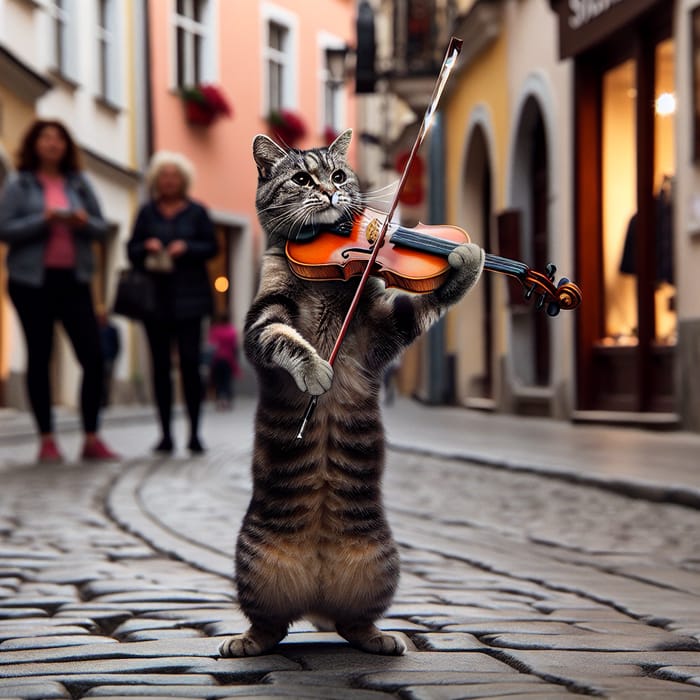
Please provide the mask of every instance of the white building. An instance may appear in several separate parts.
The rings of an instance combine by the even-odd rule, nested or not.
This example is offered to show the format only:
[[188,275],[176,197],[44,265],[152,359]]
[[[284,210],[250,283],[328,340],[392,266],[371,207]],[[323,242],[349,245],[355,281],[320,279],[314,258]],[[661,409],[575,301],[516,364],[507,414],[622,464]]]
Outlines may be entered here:
[[[0,153],[6,164],[13,158],[26,127],[35,117],[56,118],[65,123],[81,148],[85,172],[97,192],[106,219],[112,224],[112,232],[104,245],[96,246],[97,272],[94,282],[94,298],[97,305],[110,302],[117,270],[125,265],[125,247],[139,195],[147,134],[145,123],[146,88],[140,76],[146,76],[142,5],[128,0],[99,0],[87,3],[81,0],[0,0],[0,115]],[[25,405],[23,381],[25,358],[21,331],[5,290],[3,270],[3,288],[0,303],[0,384],[5,385],[0,401],[12,406]],[[54,377],[54,402],[75,406],[78,395],[79,368],[63,336],[56,345]],[[115,373],[123,385],[132,378],[132,331],[122,319],[115,319],[120,325],[123,349]]]

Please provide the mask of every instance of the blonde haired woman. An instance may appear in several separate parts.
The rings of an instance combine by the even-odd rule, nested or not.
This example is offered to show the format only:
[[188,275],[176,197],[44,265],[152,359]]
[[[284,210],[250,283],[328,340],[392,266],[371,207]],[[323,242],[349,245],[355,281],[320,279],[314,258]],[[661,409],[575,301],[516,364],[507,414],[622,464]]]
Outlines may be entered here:
[[199,435],[199,425],[202,390],[199,372],[202,318],[212,313],[211,290],[205,262],[217,253],[217,245],[214,227],[204,206],[189,197],[193,176],[192,164],[181,154],[162,151],[153,156],[147,172],[147,178],[151,199],[141,207],[136,218],[131,239],[128,244],[128,255],[133,265],[147,270],[152,276],[158,301],[158,314],[144,322],[152,360],[152,380],[162,432],[160,440],[154,448],[156,452],[171,453],[174,447],[171,431],[172,400],[171,365],[172,345],[177,344],[182,387],[190,423],[188,448],[195,455],[204,451]]

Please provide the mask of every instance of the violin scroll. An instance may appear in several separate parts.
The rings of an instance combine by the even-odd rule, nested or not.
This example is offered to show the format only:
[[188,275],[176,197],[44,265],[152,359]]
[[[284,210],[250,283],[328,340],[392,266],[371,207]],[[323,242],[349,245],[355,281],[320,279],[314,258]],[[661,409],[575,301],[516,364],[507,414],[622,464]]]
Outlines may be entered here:
[[582,300],[582,292],[578,286],[565,277],[561,278],[558,283],[554,283],[556,268],[555,264],[549,263],[545,269],[545,274],[532,270],[528,268],[520,278],[521,282],[526,289],[525,298],[530,299],[535,292],[540,293],[536,305],[536,310],[541,310],[548,301],[547,314],[552,317],[558,315],[561,309],[572,310],[578,307]]

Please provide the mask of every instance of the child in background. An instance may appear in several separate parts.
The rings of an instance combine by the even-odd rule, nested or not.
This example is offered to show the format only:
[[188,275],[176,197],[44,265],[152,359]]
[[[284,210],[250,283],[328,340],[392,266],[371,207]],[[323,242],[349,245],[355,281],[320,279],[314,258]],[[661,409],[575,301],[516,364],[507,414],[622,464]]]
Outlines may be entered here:
[[233,379],[240,377],[240,368],[238,362],[238,343],[236,330],[230,321],[226,313],[218,313],[211,324],[208,338],[211,354],[211,380],[214,387],[217,410],[228,410],[232,408],[233,396]]

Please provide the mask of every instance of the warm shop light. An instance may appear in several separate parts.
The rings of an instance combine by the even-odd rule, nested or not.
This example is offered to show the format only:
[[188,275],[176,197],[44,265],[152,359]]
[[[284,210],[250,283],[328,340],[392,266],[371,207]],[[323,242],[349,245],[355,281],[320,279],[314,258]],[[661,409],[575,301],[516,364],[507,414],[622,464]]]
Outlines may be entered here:
[[229,288],[229,280],[224,276],[218,276],[214,282],[214,286],[217,292],[221,293],[225,293]]
[[669,116],[675,113],[677,104],[675,94],[666,92],[659,95],[660,96],[656,99],[655,108],[656,113],[660,116]]

